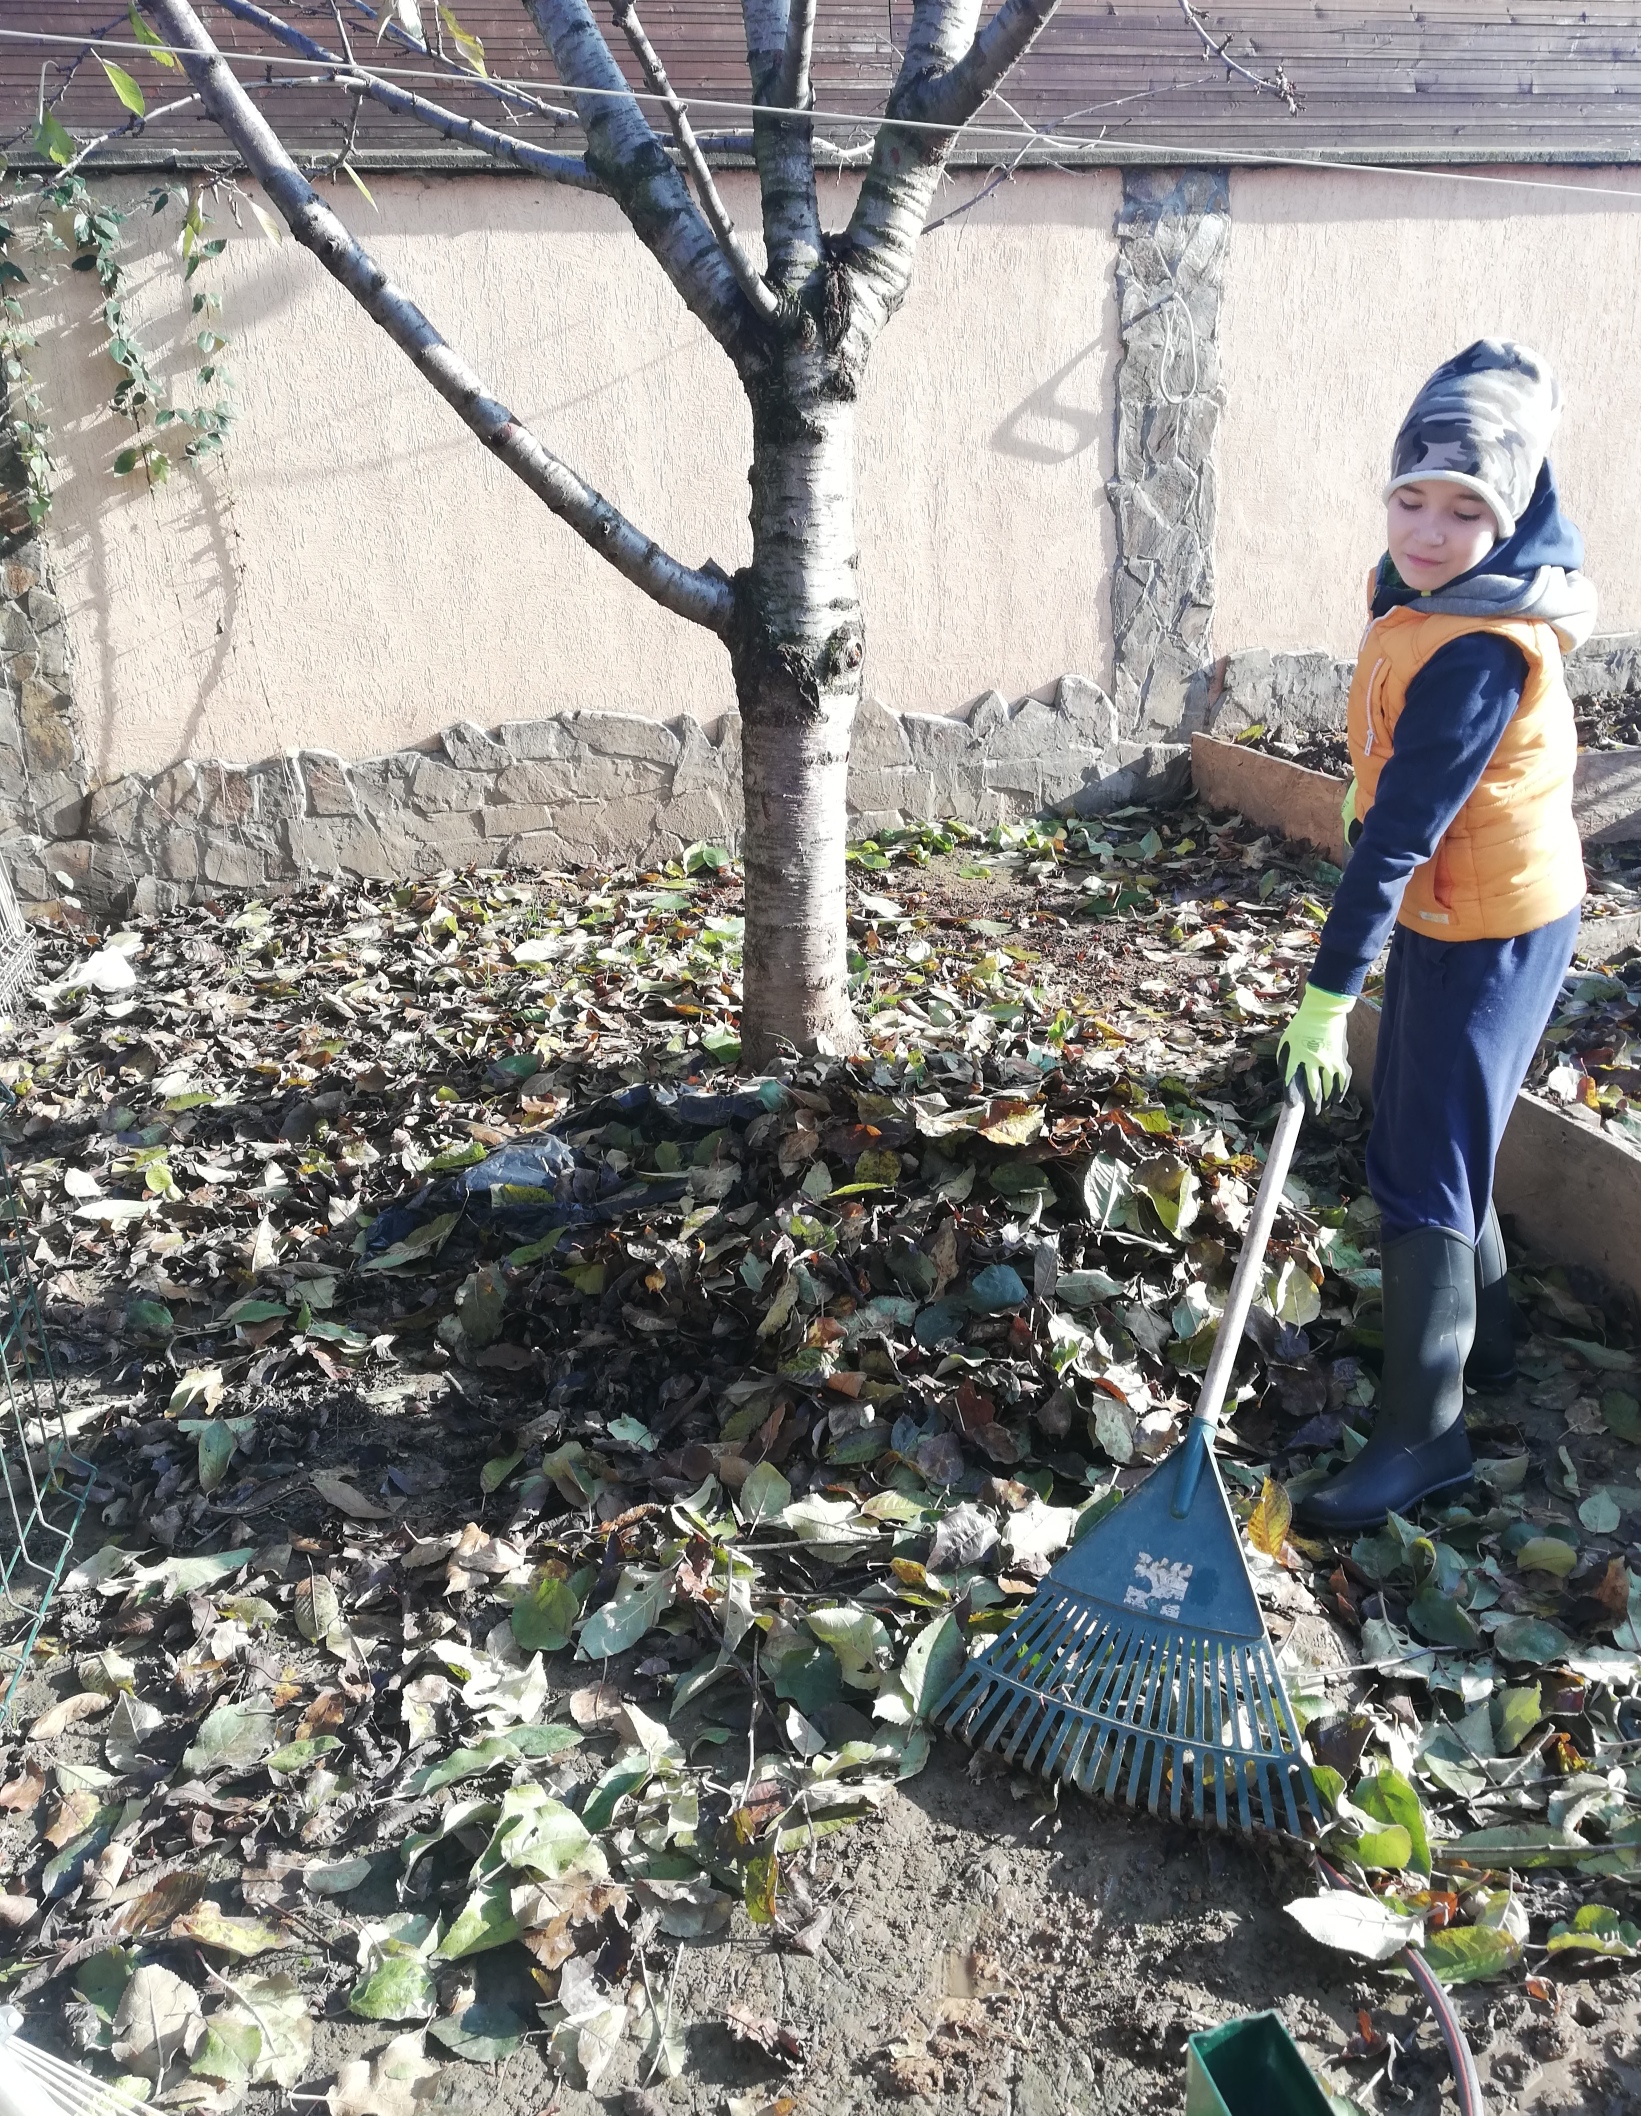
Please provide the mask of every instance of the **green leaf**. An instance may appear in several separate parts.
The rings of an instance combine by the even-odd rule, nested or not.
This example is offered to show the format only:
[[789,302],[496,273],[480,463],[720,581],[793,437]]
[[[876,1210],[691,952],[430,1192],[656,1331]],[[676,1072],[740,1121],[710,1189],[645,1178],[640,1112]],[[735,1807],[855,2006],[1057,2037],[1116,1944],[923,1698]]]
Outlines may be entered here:
[[1352,1795],[1355,1805],[1374,1818],[1387,1824],[1400,1826],[1409,1836],[1411,1848],[1409,1864],[1413,1870],[1428,1876],[1432,1870],[1425,1816],[1417,1793],[1405,1777],[1393,1769],[1385,1768],[1364,1779]]
[[436,1253],[448,1238],[461,1216],[459,1211],[436,1217],[378,1255],[364,1260],[359,1268],[366,1271],[382,1271],[395,1269]]
[[1622,1510],[1612,1492],[1603,1486],[1589,1496],[1578,1508],[1578,1518],[1585,1528],[1595,1534],[1610,1535],[1617,1531],[1622,1521]]
[[772,1463],[758,1463],[748,1474],[738,1495],[737,1506],[746,1527],[750,1530],[766,1523],[779,1522],[792,1498],[792,1488],[785,1476]]
[[184,1753],[183,1764],[191,1771],[224,1771],[240,1774],[260,1766],[274,1751],[276,1742],[274,1715],[269,1706],[256,1704],[230,1704],[213,1710],[198,1727],[193,1743]]
[[208,1493],[218,1488],[224,1479],[238,1445],[238,1435],[234,1428],[242,1421],[214,1420],[201,1421],[197,1439],[198,1457],[198,1480],[202,1491]]
[[149,48],[153,62],[166,69],[173,69],[177,64],[176,56],[165,46],[164,41],[140,15],[134,0],[130,0],[129,11],[129,21],[134,39]]
[[474,1891],[469,1897],[436,1950],[437,1959],[453,1960],[502,1946],[517,1938],[520,1929],[510,1909],[511,1881],[503,1880],[490,1883]]
[[581,1611],[581,1600],[567,1579],[543,1572],[526,1597],[512,1605],[511,1626],[514,1639],[523,1652],[557,1653],[568,1646]]
[[437,1996],[434,1975],[427,1963],[414,1954],[398,1953],[388,1956],[355,1983],[349,1997],[348,2010],[360,2018],[387,2021],[427,2020],[436,2010]]
[[41,154],[59,165],[64,165],[73,160],[79,151],[77,144],[51,110],[42,110],[34,135],[34,145]]
[[1493,1646],[1503,1658],[1542,1666],[1561,1661],[1575,1651],[1571,1641],[1558,1627],[1542,1619],[1524,1616],[1511,1620],[1493,1634]]
[[962,1671],[968,1657],[960,1628],[954,1616],[947,1612],[921,1629],[907,1653],[900,1679],[911,1702],[915,1718],[926,1718]]
[[1419,1951],[1424,1962],[1445,1986],[1488,1980],[1501,1975],[1518,1965],[1523,1951],[1521,1942],[1499,1926],[1454,1925],[1428,1935]]
[[1612,1958],[1633,1958],[1641,1953],[1641,1926],[1621,1918],[1618,1912],[1608,1906],[1591,1904],[1581,1907],[1570,1922],[1558,1922],[1552,1925],[1545,1944],[1547,1952],[1585,1952]]
[[1393,1825],[1376,1831],[1366,1833],[1349,1847],[1352,1856],[1364,1868],[1399,1872],[1410,1868],[1412,1847],[1408,1830]]
[[862,1670],[883,1666],[890,1654],[890,1637],[882,1622],[865,1609],[858,1607],[835,1607],[808,1612],[806,1619],[809,1630],[825,1645],[831,1648],[845,1670]]
[[1641,1444],[1641,1400],[1627,1391],[1611,1390],[1603,1393],[1600,1402],[1604,1421],[1610,1431],[1620,1438],[1633,1444]]
[[289,1937],[278,1929],[254,1919],[225,1915],[218,1904],[207,1897],[173,1920],[169,1929],[172,1935],[191,1939],[203,1946],[243,1960],[291,1944]]
[[1376,1962],[1388,1961],[1405,1946],[1423,1938],[1423,1918],[1399,1913],[1377,1898],[1361,1896],[1347,1890],[1333,1890],[1286,1904],[1284,1909],[1316,1942]]
[[581,1736],[575,1729],[560,1724],[544,1727],[518,1727],[486,1738],[471,1748],[461,1748],[414,1771],[405,1784],[408,1797],[419,1798],[460,1780],[481,1776],[504,1765],[512,1765],[527,1757],[537,1758],[558,1753],[580,1744]]
[[1474,1647],[1479,1641],[1480,1633],[1469,1613],[1453,1596],[1441,1594],[1434,1587],[1426,1586],[1409,1605],[1408,1617],[1413,1629],[1429,1643],[1462,1650]]
[[1512,1755],[1537,1725],[1542,1717],[1541,1686],[1536,1682],[1522,1687],[1505,1690],[1492,1700],[1492,1722],[1496,1746],[1501,1755]]
[[504,2062],[518,2050],[529,2025],[504,2004],[476,2002],[455,2014],[443,2016],[431,2022],[428,2033],[456,2056],[475,2064],[496,2065]]
[[639,1643],[671,1603],[676,1575],[673,1568],[652,1574],[639,1568],[624,1568],[614,1596],[582,1623],[576,1656],[584,1661],[612,1657]]
[[755,1925],[769,1925],[774,1921],[779,1881],[778,1857],[774,1849],[759,1854],[747,1862],[744,1878],[744,1897],[749,1918]]
[[1518,1569],[1525,1571],[1538,1570],[1564,1579],[1578,1564],[1578,1552],[1574,1546],[1556,1536],[1533,1537],[1521,1546],[1515,1554]]
[[134,116],[143,117],[146,112],[146,101],[140,86],[132,76],[122,68],[95,53],[99,63],[120,103]]
[[287,1744],[276,1751],[266,1759],[264,1766],[271,1774],[290,1775],[308,1768],[322,1757],[340,1750],[342,1744],[338,1736],[322,1735],[303,1739]]

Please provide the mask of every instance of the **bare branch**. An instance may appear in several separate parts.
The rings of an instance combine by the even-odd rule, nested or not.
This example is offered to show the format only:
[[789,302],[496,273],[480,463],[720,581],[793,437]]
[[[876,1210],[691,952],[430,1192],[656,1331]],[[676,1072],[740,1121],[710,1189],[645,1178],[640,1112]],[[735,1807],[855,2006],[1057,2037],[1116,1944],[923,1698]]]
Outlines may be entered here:
[[897,107],[891,102],[892,115],[927,123],[948,123],[958,128],[972,118],[1018,59],[1022,57],[1057,7],[1059,0],[1007,0],[975,38],[964,56],[944,73],[913,84]]
[[612,17],[622,29],[652,91],[665,107],[680,154],[693,177],[701,204],[743,293],[764,322],[773,322],[780,313],[780,301],[764,279],[740,239],[698,143],[685,108],[673,90],[663,64],[640,23],[633,0],[612,0]]
[[264,31],[304,57],[346,70],[339,80],[348,89],[463,144],[470,145],[530,173],[577,188],[602,192],[606,187],[581,158],[554,153],[460,115],[421,96],[356,67],[351,57],[339,57],[274,13],[248,0],[215,0],[224,11]]
[[912,28],[902,65],[874,144],[873,157],[839,251],[848,264],[851,291],[849,332],[852,362],[862,363],[875,337],[905,298],[917,245],[942,168],[958,130],[974,116],[1054,12],[1059,0],[1005,0],[983,29],[974,34],[979,0],[915,0]]
[[[741,0],[754,105],[753,148],[759,172],[768,277],[790,299],[795,299],[823,264],[824,244],[815,179],[813,121],[784,114],[793,104],[784,90],[791,23],[787,0]],[[795,0],[800,12],[807,0]]]
[[790,0],[780,99],[790,109],[807,109],[813,101],[811,68],[816,9],[816,0]]
[[587,160],[686,303],[741,368],[759,365],[763,349],[756,317],[710,224],[696,205],[683,178],[645,118],[584,0],[526,0],[527,9],[551,53],[560,77],[577,108],[587,143]]
[[555,456],[503,405],[487,394],[477,374],[454,352],[405,292],[395,286],[304,178],[185,0],[149,0],[150,7],[213,119],[220,125],[295,237],[356,300],[494,455],[602,556],[664,607],[722,635],[730,624],[733,604],[729,583],[719,568],[687,568],[658,547]]
[[1217,45],[1192,0],[1179,0],[1181,10],[1190,26],[1197,34],[1210,55],[1261,92],[1275,96],[1284,102],[1290,114],[1297,115],[1300,107],[1298,96],[1280,61],[1271,77],[1257,74],[1230,56],[1228,49],[1233,32],[1229,31]]

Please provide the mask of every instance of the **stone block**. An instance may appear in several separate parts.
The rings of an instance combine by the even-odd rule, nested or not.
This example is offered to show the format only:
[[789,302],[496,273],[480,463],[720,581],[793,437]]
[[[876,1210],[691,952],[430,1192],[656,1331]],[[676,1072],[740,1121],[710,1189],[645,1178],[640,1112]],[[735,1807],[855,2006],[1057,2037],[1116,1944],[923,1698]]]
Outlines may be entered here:
[[1008,704],[996,690],[988,690],[973,701],[964,716],[972,739],[976,744],[989,744],[1007,724],[1010,716]]
[[62,624],[64,615],[62,605],[54,593],[42,586],[35,586],[28,591],[25,605],[29,621],[37,635]]
[[294,757],[281,757],[267,760],[251,768],[247,774],[251,786],[255,815],[260,823],[269,827],[303,816],[306,811],[305,789]]
[[852,759],[848,783],[848,801],[851,812],[898,810],[921,775],[908,770],[891,770],[857,769]]
[[216,760],[200,766],[198,785],[201,817],[213,830],[231,832],[244,830],[254,821],[257,812],[256,791],[250,770]]
[[626,801],[647,796],[653,800],[665,798],[671,790],[674,776],[671,762],[619,752],[605,752],[589,748],[567,766],[570,785],[576,795],[595,800]]
[[489,840],[509,838],[521,832],[540,829],[552,822],[554,810],[543,802],[513,802],[498,800],[488,804],[478,812],[478,820],[485,836]]
[[409,776],[409,797],[412,806],[424,816],[475,809],[484,803],[491,782],[486,774],[458,769],[436,756],[418,755],[411,766]]
[[39,789],[33,789],[31,805],[37,826],[43,836],[50,839],[77,838],[84,827],[87,799],[84,793],[70,781],[66,781],[53,792],[42,795]]
[[198,822],[203,806],[198,767],[192,760],[182,760],[167,767],[150,781],[148,811],[143,820],[143,827],[158,831]]
[[898,808],[854,810],[850,815],[847,834],[852,843],[874,838],[884,833],[898,830],[906,826],[906,818]]
[[269,877],[269,854],[261,848],[222,837],[210,837],[206,841],[202,866],[203,878],[215,886],[252,888],[262,885]]
[[1641,691],[1641,633],[1598,635],[1566,658],[1565,668],[1568,687],[1574,699],[1629,697]]
[[36,642],[36,635],[24,608],[17,603],[0,601],[0,651],[9,656],[17,655],[32,656]]
[[732,802],[704,792],[675,798],[654,810],[652,831],[681,845],[702,841],[732,848],[739,843],[743,828],[739,789],[735,788]]
[[560,800],[574,798],[580,787],[579,777],[570,759],[556,762],[511,763],[499,773],[495,783],[494,800],[503,805],[533,804],[541,809],[550,808]]
[[739,754],[727,755],[722,740],[714,742],[692,716],[679,715],[670,724],[678,740],[678,750],[671,781],[671,794],[674,799],[701,793],[723,796],[739,782]]
[[874,697],[863,697],[858,708],[851,741],[851,769],[874,770],[903,768],[912,762],[912,753],[902,715],[890,710]]
[[[504,754],[485,768],[500,770],[512,761],[549,762],[576,757],[581,746],[570,729],[570,716],[556,715],[538,720],[505,723],[498,731],[498,746]],[[463,765],[464,758],[453,755],[452,761]],[[466,768],[481,768],[475,763],[467,764]]]
[[[1183,798],[1190,788],[1190,749],[1180,744],[1155,743],[1144,746],[1130,761],[1119,762],[1114,770],[1095,767],[1095,775],[1077,792],[1070,805],[1072,813],[1089,816],[1134,803],[1161,805]],[[1124,752],[1120,749],[1113,755],[1120,759]]]
[[978,747],[968,721],[952,716],[919,713],[901,716],[913,766],[925,770],[954,766],[969,758]]
[[338,818],[360,815],[358,799],[350,780],[349,766],[339,754],[306,750],[298,753],[296,761],[305,791],[309,815],[318,818]]
[[448,761],[460,770],[489,773],[503,769],[513,753],[503,740],[471,723],[463,721],[444,729],[439,736],[439,742]]
[[283,834],[291,863],[299,873],[326,876],[339,873],[377,880],[397,881],[415,878],[422,864],[414,841],[402,830],[382,829],[359,817],[295,819],[284,826]]
[[1109,747],[1118,737],[1119,729],[1114,701],[1100,686],[1079,674],[1067,674],[1059,679],[1054,696],[1055,708],[1069,724],[1076,742],[1097,752]]
[[104,842],[127,843],[133,839],[148,792],[147,782],[138,774],[127,774],[91,789],[86,805],[85,830],[88,837]]
[[1585,842],[1607,844],[1641,842],[1641,748],[1612,751],[1587,751],[1579,754],[1574,794],[1574,816]]
[[554,831],[542,829],[520,833],[509,842],[506,851],[506,863],[510,866],[519,866],[551,871],[575,871],[584,864],[584,851],[570,845]]
[[572,712],[562,716],[567,730],[578,741],[602,757],[641,760],[670,768],[676,763],[680,746],[677,732],[667,723],[624,714],[585,712]]
[[22,684],[20,694],[20,717],[25,752],[31,771],[72,771],[79,761],[79,748],[71,698],[51,684],[31,677]]
[[190,882],[202,879],[204,847],[202,841],[191,829],[173,828],[164,834],[150,856],[156,864],[159,874],[166,879]]
[[29,540],[0,562],[0,593],[9,598],[23,598],[42,580],[44,563],[43,549],[37,540]]

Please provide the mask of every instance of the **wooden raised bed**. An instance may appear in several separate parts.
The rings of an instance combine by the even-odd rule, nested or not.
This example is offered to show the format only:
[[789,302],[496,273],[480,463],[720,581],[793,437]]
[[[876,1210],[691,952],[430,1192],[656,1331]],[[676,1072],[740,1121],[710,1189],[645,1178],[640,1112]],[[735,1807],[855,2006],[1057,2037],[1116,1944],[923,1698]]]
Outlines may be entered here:
[[[1546,1258],[1587,1267],[1641,1300],[1641,1158],[1618,1140],[1525,1091],[1519,1096],[1498,1157],[1495,1192],[1500,1211],[1511,1220],[1520,1239]],[[1254,750],[1198,734],[1193,737],[1193,774],[1198,795],[1211,807],[1229,809],[1337,860],[1343,852],[1339,810],[1346,782]],[[1582,959],[1599,959],[1641,938],[1641,913],[1588,922],[1578,950]],[[1366,1000],[1353,1010],[1349,1021],[1351,1060],[1362,1090],[1370,1084],[1379,1025],[1379,1009]],[[1603,838],[1639,824],[1631,811],[1618,813],[1621,773],[1597,775],[1606,818],[1596,827]],[[1641,800],[1640,767],[1634,779],[1636,799]]]

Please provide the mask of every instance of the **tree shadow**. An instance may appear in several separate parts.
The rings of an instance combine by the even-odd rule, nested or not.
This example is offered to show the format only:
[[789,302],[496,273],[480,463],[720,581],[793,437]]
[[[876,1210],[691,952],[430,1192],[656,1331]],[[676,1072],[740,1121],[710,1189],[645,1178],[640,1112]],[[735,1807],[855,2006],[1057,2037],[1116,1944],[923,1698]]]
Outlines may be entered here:
[[[1105,412],[1103,405],[1088,406],[1063,399],[1060,391],[1087,360],[1101,349],[1100,339],[1091,340],[1009,412],[990,435],[993,450],[1026,461],[1053,466],[1069,462],[1099,441]],[[1066,438],[1038,439],[1032,429],[1060,429]]]

